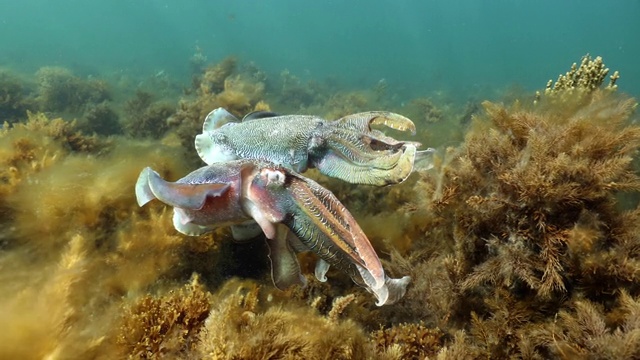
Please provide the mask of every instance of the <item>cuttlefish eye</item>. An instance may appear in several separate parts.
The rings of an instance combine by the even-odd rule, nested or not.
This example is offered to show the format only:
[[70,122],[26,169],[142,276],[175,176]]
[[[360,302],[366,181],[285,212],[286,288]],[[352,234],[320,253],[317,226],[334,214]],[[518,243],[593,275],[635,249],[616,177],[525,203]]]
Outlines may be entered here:
[[285,182],[285,175],[282,171],[269,169],[261,169],[260,176],[265,183],[266,186],[272,187],[277,187],[282,186]]

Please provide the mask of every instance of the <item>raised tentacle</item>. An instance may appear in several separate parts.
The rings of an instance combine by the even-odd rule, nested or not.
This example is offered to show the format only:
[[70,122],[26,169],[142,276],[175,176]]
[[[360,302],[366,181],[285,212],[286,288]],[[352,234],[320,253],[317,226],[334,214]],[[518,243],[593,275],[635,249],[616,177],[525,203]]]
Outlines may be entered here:
[[365,112],[348,115],[331,123],[339,127],[346,128],[351,128],[358,131],[362,131],[366,132],[371,131],[371,125],[383,125],[396,130],[403,131],[410,131],[414,135],[416,131],[415,125],[411,120],[401,115],[394,113],[382,111],[372,111],[370,112]]
[[388,144],[374,137],[345,129],[340,129],[323,136],[325,140],[323,151],[333,151],[340,154],[348,161],[355,164],[384,169],[392,168],[398,160],[402,152],[404,143]]
[[357,264],[364,269],[366,274],[360,274],[362,279],[358,283],[364,282],[368,288],[378,289],[384,285],[384,271],[378,257],[368,239],[347,209],[337,200],[333,194],[313,181],[297,175],[292,175],[288,184],[287,189],[292,198],[295,207],[291,209],[291,213],[284,221],[295,235],[312,251],[330,264],[348,272],[354,277],[353,264]]
[[138,203],[141,206],[153,199],[156,198],[168,205],[184,209],[198,210],[202,208],[208,197],[215,197],[223,195],[228,189],[230,185],[227,183],[208,183],[196,184],[172,182],[168,182],[161,178],[158,173],[147,167],[141,173],[136,184],[136,195]]
[[345,160],[340,153],[329,151],[318,161],[314,163],[315,167],[324,174],[353,183],[380,186],[401,183],[412,173],[416,150],[415,146],[411,145],[406,145],[400,155],[394,166],[388,169],[368,166],[358,166]]

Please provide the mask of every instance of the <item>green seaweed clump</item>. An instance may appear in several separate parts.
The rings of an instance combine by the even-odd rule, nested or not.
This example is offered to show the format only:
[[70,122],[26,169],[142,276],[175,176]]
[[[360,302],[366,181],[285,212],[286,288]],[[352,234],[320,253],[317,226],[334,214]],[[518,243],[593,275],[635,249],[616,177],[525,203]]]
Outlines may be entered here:
[[86,132],[94,132],[100,135],[112,135],[122,133],[122,128],[119,121],[119,116],[108,101],[104,101],[97,104],[88,104],[85,109],[83,116],[78,125],[81,128]]

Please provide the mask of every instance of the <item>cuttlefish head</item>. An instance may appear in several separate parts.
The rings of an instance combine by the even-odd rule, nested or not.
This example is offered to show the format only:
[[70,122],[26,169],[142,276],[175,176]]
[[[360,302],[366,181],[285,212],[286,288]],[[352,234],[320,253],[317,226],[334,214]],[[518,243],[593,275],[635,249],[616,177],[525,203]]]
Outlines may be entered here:
[[167,181],[161,178],[159,174],[150,168],[146,168],[140,173],[135,190],[138,203],[141,207],[152,200],[157,199],[174,208],[173,224],[177,231],[187,235],[200,235],[210,231],[217,227],[242,223],[251,219],[243,211],[241,207],[242,187],[242,174],[249,172],[254,168],[253,163],[238,161],[225,164],[216,164],[196,170],[175,182]]

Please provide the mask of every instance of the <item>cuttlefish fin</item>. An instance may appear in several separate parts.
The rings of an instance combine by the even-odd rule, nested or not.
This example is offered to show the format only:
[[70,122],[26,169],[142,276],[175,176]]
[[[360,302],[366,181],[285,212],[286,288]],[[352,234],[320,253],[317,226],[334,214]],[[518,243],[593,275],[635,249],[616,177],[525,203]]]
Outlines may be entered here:
[[136,195],[138,203],[141,206],[156,198],[168,205],[184,209],[197,210],[202,209],[208,197],[213,197],[222,196],[229,188],[231,184],[225,183],[214,183],[194,184],[171,182],[166,181],[160,177],[158,173],[147,167],[141,173],[136,184]]
[[306,286],[306,279],[302,276],[297,258],[295,252],[289,244],[288,236],[293,236],[285,225],[279,224],[276,227],[276,235],[274,239],[268,239],[267,241],[270,251],[269,257],[271,261],[272,278],[275,285],[278,289],[283,290],[295,285]]
[[425,171],[429,170],[433,168],[435,163],[434,156],[436,154],[436,150],[433,148],[428,148],[425,150],[417,151],[415,156],[414,165],[414,169],[418,171]]
[[186,235],[191,236],[197,236],[202,235],[209,232],[213,230],[216,226],[204,226],[191,223],[191,219],[186,215],[183,209],[179,208],[174,208],[173,223],[175,229],[179,232]]
[[280,115],[278,114],[273,112],[267,111],[254,111],[247,114],[243,117],[242,122],[244,122],[254,120],[268,118],[277,117]]
[[[322,187],[314,181],[292,173],[292,178],[288,188],[294,202],[303,216],[336,247],[342,252],[354,263],[361,268],[366,286],[374,289],[378,289],[384,286],[385,276],[381,263],[374,249],[366,236],[353,217],[349,212],[330,191]],[[307,230],[311,235],[316,231]],[[318,239],[300,239],[315,241]]]
[[256,237],[262,233],[262,230],[258,224],[252,220],[239,224],[233,225],[230,227],[234,241],[239,242],[244,242],[252,239]]
[[365,112],[348,115],[333,122],[336,126],[350,128],[365,132],[371,131],[370,125],[383,125],[390,128],[401,131],[409,131],[415,135],[416,131],[415,124],[409,119],[401,115],[394,113],[382,111],[373,111],[369,112]]
[[228,123],[234,122],[238,123],[240,120],[223,108],[216,108],[208,114],[205,118],[203,125],[203,133],[213,131]]

